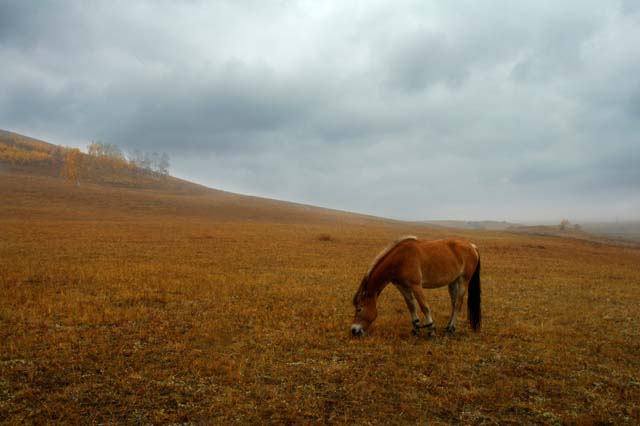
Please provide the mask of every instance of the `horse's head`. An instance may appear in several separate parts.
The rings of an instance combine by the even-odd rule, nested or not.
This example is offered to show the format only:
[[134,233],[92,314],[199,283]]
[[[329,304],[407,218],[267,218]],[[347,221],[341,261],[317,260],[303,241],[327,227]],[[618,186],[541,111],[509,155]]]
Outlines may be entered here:
[[361,290],[356,293],[353,300],[353,304],[355,308],[355,314],[353,322],[351,326],[351,332],[353,336],[360,337],[364,335],[377,316],[376,297],[361,289]]

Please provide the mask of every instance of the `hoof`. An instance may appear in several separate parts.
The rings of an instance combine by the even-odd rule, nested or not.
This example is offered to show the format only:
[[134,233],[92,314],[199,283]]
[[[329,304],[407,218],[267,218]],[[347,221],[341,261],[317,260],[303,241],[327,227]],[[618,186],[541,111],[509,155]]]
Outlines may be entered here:
[[445,330],[447,334],[452,335],[454,335],[456,331],[456,327],[454,326],[447,326]]
[[427,336],[428,338],[433,335],[433,334],[435,330],[435,322],[432,322],[428,324],[424,325],[419,325],[419,321],[415,320],[414,322],[413,320],[413,327],[412,334],[416,336],[418,336],[420,331],[420,329],[427,329]]

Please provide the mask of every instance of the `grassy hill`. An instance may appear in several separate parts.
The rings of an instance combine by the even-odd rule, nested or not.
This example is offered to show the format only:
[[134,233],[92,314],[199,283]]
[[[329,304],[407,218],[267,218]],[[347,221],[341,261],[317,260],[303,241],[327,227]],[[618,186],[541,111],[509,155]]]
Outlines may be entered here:
[[[0,211],[7,219],[20,215],[35,219],[42,217],[68,219],[147,217],[157,218],[162,216],[237,221],[250,220],[288,223],[292,222],[391,223],[389,220],[294,203],[237,194],[213,189],[169,176],[156,177],[135,168],[119,168],[97,167],[80,179],[80,184],[61,178],[62,159],[65,148],[13,133],[0,130],[0,151],[5,153],[4,157],[0,156],[0,195],[9,207]],[[19,153],[19,161],[10,161],[11,150]],[[82,154],[86,163],[90,161],[86,154]]]
[[[639,424],[640,415],[640,332],[635,321],[640,315],[639,249],[541,233],[455,229],[400,222],[217,191],[169,177],[151,182],[132,173],[126,186],[107,178],[77,183],[59,177],[53,166],[3,164],[0,170],[0,424],[425,424]],[[447,337],[442,331],[450,312],[447,289],[426,290],[438,329],[434,340],[413,337],[403,298],[390,286],[380,295],[378,319],[369,337],[352,340],[348,329],[354,312],[350,300],[370,262],[387,243],[403,233],[431,239],[455,234],[477,243],[482,256],[483,328],[479,334],[472,333],[462,319],[457,336]]]
[[162,176],[147,169],[137,166],[122,155],[110,156],[91,156],[76,149],[60,146],[4,130],[0,130],[0,170],[38,176],[61,177],[65,175],[64,167],[70,153],[77,153],[77,178],[69,179],[78,184],[87,183],[92,183],[115,187],[179,191],[187,187],[192,190],[196,185],[167,176]]
[[62,153],[62,148],[52,144],[43,141],[0,129],[0,170],[9,168],[15,170],[39,174],[54,175],[59,175]]

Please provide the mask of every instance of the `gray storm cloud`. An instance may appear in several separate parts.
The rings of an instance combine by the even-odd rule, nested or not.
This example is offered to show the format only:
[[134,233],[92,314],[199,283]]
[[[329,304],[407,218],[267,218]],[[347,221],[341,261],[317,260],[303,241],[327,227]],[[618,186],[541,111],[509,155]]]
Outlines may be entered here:
[[640,208],[640,75],[640,14],[635,2],[576,1],[559,3],[379,1],[360,4],[348,2],[243,1],[215,2],[30,2],[12,1],[0,3],[0,127],[64,144],[81,145],[97,139],[133,149],[165,151],[172,155],[173,173],[218,188],[404,219],[475,219],[540,220],[637,219]]

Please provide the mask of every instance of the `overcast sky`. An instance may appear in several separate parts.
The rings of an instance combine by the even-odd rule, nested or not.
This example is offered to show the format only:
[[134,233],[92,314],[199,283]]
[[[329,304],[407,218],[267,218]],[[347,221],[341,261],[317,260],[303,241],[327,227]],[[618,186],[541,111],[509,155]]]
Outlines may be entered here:
[[640,1],[614,1],[334,1],[44,1],[0,0],[0,127],[64,145],[85,147],[92,139],[114,143],[127,150],[165,151],[171,156],[173,175],[221,189],[403,219],[493,219],[514,221],[620,219],[640,219]]

